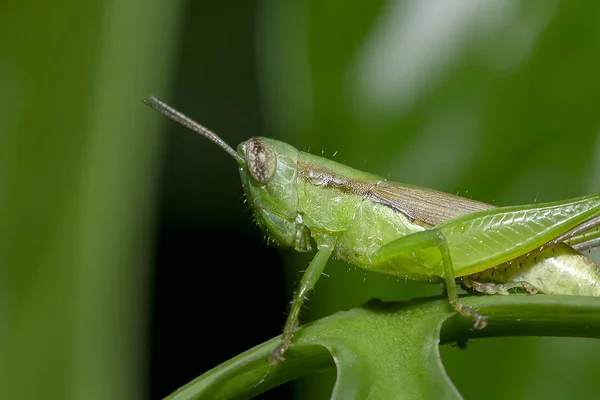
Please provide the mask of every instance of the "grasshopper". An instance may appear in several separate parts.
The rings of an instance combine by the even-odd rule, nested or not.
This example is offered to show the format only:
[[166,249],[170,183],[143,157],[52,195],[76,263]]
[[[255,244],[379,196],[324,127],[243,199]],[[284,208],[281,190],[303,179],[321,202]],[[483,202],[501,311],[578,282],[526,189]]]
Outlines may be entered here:
[[277,244],[303,252],[309,251],[314,243],[317,249],[295,292],[280,342],[269,358],[271,365],[279,362],[290,345],[297,326],[302,303],[310,290],[314,287],[330,258],[335,257],[367,270],[418,281],[445,282],[449,303],[459,314],[475,319],[474,328],[481,329],[487,325],[487,318],[461,302],[456,289],[457,278],[465,288],[489,294],[508,294],[508,290],[517,288],[532,293],[539,291],[550,294],[600,296],[600,271],[598,265],[579,252],[600,245],[600,194],[549,203],[504,207],[497,207],[481,202],[434,190],[393,182],[330,160],[300,151],[288,144],[274,139],[256,137],[240,143],[236,152],[216,134],[154,97],[149,97],[144,103],[214,142],[237,161],[245,193],[260,227]]

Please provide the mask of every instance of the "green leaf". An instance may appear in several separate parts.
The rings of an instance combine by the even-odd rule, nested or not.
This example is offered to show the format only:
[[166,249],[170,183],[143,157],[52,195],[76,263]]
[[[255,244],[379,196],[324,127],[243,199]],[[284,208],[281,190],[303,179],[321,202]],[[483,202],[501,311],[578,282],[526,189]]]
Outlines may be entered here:
[[467,339],[498,336],[547,336],[600,337],[600,303],[596,298],[586,297],[535,295],[513,295],[508,296],[473,296],[464,298],[464,302],[479,309],[481,313],[489,317],[489,326],[482,330],[472,330],[472,320],[457,315],[452,311],[445,298],[433,298],[389,303],[373,300],[361,307],[337,313],[304,326],[298,330],[284,362],[274,366],[268,365],[267,358],[278,342],[278,337],[247,351],[204,374],[168,397],[173,400],[213,398],[226,399],[250,398],[288,380],[337,366],[337,378],[331,399],[385,399],[462,398],[448,377],[441,362],[438,345],[454,342],[465,343]]

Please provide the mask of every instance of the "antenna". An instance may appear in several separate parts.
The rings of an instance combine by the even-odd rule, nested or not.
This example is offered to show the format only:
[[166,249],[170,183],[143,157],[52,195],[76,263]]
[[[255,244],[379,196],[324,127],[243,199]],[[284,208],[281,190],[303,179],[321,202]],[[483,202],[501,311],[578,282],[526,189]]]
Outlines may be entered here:
[[240,163],[244,162],[242,158],[237,154],[238,153],[216,134],[180,112],[153,96],[149,98],[141,101],[145,104],[175,121],[207,138],[216,144],[234,158]]

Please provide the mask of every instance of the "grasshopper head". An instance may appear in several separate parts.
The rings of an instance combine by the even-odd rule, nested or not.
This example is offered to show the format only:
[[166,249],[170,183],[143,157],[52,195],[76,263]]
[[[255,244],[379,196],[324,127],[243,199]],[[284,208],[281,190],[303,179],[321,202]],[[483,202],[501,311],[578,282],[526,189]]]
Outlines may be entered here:
[[279,141],[263,138],[253,138],[240,144],[237,152],[214,133],[155,97],[151,97],[142,101],[147,105],[212,141],[234,158],[238,162],[243,185],[249,201],[254,211],[257,222],[270,238],[282,245],[294,248],[299,251],[305,251],[310,250],[310,234],[303,222],[302,217],[298,212],[298,197],[296,184],[298,151],[291,146]]
[[270,237],[280,244],[301,251],[310,250],[310,236],[298,211],[298,197],[296,181],[297,177],[297,163],[298,151],[293,147],[287,144],[276,140],[265,138],[253,138],[240,144],[237,153],[240,159],[240,173],[244,189],[259,225]]

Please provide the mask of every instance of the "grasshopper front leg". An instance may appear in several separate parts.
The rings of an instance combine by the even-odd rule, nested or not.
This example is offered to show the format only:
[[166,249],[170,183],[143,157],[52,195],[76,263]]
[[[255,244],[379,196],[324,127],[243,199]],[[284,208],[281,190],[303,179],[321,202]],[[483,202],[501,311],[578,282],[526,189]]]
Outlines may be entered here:
[[269,358],[269,364],[274,365],[283,360],[283,355],[290,345],[294,332],[298,325],[299,314],[306,295],[315,285],[321,275],[326,264],[330,257],[335,246],[335,239],[329,238],[319,248],[315,256],[304,273],[299,286],[294,294],[289,315],[288,315],[280,343],[275,349]]
[[483,329],[487,324],[487,318],[479,314],[478,312],[462,303],[458,297],[452,260],[447,240],[441,230],[435,228],[406,235],[384,245],[375,252],[372,258],[373,263],[376,264],[390,260],[401,255],[422,249],[437,247],[441,253],[449,302],[456,311],[465,316],[471,316],[475,321],[474,329]]

